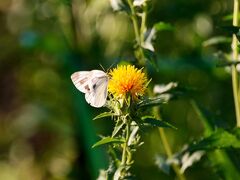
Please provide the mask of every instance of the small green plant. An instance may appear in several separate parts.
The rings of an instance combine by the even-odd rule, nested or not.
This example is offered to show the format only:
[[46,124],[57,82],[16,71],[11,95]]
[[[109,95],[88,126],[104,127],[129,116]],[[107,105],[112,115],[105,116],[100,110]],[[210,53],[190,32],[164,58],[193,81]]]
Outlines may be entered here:
[[146,75],[142,71],[142,69],[138,69],[131,65],[122,65],[110,71],[109,75],[110,77],[108,88],[109,92],[110,99],[107,101],[106,106],[110,111],[101,114],[93,119],[105,118],[110,116],[115,123],[111,136],[106,137],[102,137],[102,139],[92,146],[95,147],[102,145],[108,144],[109,149],[108,151],[111,157],[109,169],[100,175],[113,179],[124,179],[129,178],[133,176],[130,170],[131,166],[134,162],[133,157],[133,153],[143,144],[141,137],[140,130],[144,128],[149,126],[166,128],[173,128],[175,127],[166,122],[156,118],[145,108],[154,106],[163,103],[163,97],[148,98],[147,96],[144,96],[148,83]]

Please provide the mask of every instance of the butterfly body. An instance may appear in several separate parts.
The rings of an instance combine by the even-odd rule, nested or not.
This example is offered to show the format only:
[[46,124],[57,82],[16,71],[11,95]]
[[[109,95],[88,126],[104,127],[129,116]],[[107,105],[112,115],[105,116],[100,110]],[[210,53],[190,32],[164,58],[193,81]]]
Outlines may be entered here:
[[71,75],[71,78],[76,88],[80,91],[84,93],[85,93],[85,98],[86,100],[91,106],[96,107],[101,107],[106,103],[107,95],[108,80],[109,80],[108,76],[105,72],[98,70],[93,70],[91,71],[80,71],[76,72]]

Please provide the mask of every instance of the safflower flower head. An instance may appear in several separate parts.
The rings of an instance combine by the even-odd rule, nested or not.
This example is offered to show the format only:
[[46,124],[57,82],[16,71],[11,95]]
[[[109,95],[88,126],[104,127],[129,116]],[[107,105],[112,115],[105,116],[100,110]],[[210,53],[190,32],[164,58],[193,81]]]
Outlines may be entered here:
[[138,96],[140,96],[144,95],[148,82],[145,73],[140,69],[135,68],[135,66],[131,65],[120,65],[109,72],[110,78],[108,86],[108,91],[116,98],[124,98],[129,95],[134,99],[138,99]]

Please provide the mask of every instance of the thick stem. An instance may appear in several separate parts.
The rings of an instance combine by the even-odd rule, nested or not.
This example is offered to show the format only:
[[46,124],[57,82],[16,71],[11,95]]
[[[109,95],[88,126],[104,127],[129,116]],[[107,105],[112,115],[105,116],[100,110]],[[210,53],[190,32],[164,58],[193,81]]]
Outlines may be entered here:
[[[236,65],[232,65],[232,82],[233,92],[235,107],[236,115],[237,127],[240,127],[240,108],[238,96],[238,74],[237,70]],[[237,47],[238,41],[236,35],[233,35],[232,46],[232,60],[234,61],[238,59],[238,51]],[[233,26],[238,26],[238,18],[239,6],[239,2],[238,0],[234,0],[234,4],[233,19]]]

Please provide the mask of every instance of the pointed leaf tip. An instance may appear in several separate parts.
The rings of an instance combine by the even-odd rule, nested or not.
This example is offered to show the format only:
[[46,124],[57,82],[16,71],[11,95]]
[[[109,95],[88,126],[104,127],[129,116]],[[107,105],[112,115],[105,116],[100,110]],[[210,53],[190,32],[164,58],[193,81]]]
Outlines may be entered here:
[[93,148],[97,147],[98,146],[107,144],[112,143],[119,143],[120,144],[125,142],[123,138],[116,138],[108,137],[104,137],[104,138],[95,143],[92,147]]
[[93,120],[99,119],[107,117],[111,117],[109,116],[113,117],[111,116],[116,116],[116,114],[111,112],[104,112],[100,114],[93,118]]
[[146,116],[141,119],[143,120],[145,124],[157,127],[168,128],[177,129],[176,127],[167,122],[157,119],[153,118],[155,117],[148,116]]

